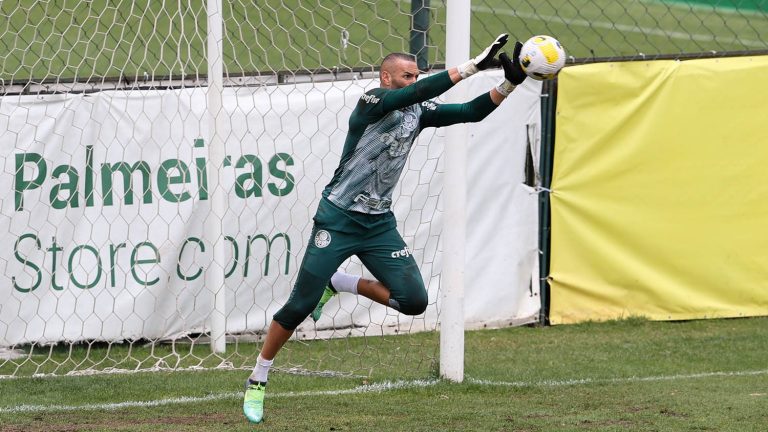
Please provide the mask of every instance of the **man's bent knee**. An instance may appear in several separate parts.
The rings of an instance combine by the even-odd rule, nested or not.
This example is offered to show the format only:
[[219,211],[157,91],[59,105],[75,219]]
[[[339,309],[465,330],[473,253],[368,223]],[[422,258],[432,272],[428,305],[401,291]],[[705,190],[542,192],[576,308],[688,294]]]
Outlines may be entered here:
[[295,330],[310,314],[317,303],[305,302],[292,302],[288,301],[272,318],[287,330]]
[[406,315],[420,315],[426,311],[428,301],[426,291],[422,288],[419,294],[414,294],[404,298],[390,298],[389,303],[390,307],[391,307]]
[[321,297],[327,278],[316,276],[303,268],[299,272],[295,285],[288,300],[283,306],[272,318],[287,330],[295,330],[313,311]]

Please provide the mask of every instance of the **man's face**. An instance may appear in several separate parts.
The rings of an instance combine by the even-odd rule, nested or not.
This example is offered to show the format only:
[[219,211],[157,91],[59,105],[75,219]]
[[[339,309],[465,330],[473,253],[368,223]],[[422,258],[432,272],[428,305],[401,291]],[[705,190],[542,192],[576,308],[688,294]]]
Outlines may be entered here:
[[397,59],[382,75],[383,87],[391,89],[397,89],[405,87],[416,82],[419,75],[419,70],[415,62],[401,59]]

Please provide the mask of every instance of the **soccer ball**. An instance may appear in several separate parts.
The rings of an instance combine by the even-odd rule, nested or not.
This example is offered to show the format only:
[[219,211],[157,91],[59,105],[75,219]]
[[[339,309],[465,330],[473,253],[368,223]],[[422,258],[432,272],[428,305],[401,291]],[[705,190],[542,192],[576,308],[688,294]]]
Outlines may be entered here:
[[522,47],[519,58],[521,67],[528,76],[536,80],[544,80],[553,79],[564,65],[566,57],[566,53],[559,41],[552,37],[545,35],[538,35],[532,37],[525,42]]

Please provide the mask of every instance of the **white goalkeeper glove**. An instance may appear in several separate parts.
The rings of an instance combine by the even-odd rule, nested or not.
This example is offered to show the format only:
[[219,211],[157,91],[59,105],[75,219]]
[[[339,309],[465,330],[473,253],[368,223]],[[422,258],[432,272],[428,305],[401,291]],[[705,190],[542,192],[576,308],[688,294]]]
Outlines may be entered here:
[[506,97],[513,91],[515,87],[523,82],[527,76],[520,65],[519,57],[522,45],[519,41],[515,43],[515,46],[511,60],[506,53],[502,53],[498,56],[505,75],[504,79],[496,86],[496,90],[502,95]]
[[497,53],[507,42],[509,35],[505,33],[498,36],[494,42],[479,55],[477,57],[457,66],[458,71],[462,78],[465,79],[478,72],[490,68],[498,68],[500,64],[499,60],[495,58]]

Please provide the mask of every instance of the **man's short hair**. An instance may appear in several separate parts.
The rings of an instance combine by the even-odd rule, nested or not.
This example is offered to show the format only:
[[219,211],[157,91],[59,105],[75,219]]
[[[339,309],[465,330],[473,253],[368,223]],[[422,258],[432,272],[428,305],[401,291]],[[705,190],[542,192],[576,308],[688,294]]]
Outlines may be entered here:
[[392,61],[396,59],[416,62],[416,56],[412,54],[400,52],[395,52],[389,54],[383,59],[381,64],[383,65],[388,62]]
[[382,71],[389,67],[391,64],[397,60],[402,60],[416,62],[416,58],[413,54],[398,52],[388,54],[381,62],[380,70]]

